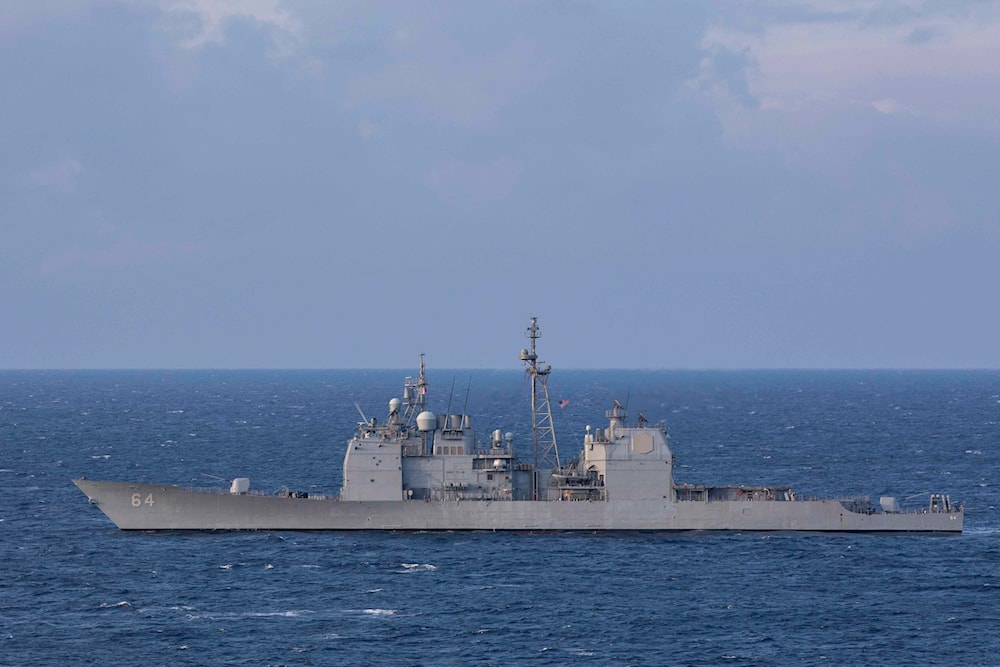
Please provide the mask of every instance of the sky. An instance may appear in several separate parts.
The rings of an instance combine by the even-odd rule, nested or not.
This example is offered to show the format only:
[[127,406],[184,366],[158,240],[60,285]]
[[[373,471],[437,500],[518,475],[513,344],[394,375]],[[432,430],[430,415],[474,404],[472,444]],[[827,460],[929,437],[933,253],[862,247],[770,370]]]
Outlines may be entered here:
[[698,2],[515,0],[508,2],[276,0],[4,0],[0,10],[0,368],[412,368],[422,352],[437,368],[516,368],[530,316],[539,318],[541,356],[556,368],[1000,368],[1000,4],[993,2],[854,1]]

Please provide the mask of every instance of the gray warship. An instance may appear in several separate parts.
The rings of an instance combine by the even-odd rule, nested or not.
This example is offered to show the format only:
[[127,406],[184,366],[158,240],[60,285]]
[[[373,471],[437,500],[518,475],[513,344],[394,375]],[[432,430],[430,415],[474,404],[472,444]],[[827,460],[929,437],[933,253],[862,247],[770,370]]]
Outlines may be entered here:
[[641,415],[630,424],[624,405],[616,401],[606,413],[607,426],[586,429],[580,451],[569,461],[560,461],[546,382],[552,367],[539,360],[535,345],[541,334],[535,317],[525,333],[531,344],[518,355],[531,379],[532,447],[529,460],[518,457],[511,434],[494,429],[485,443],[478,441],[468,414],[433,414],[426,406],[427,384],[422,354],[418,377],[405,379],[402,397],[389,400],[387,417],[381,422],[363,417],[346,448],[340,494],[328,496],[284,490],[276,494],[253,490],[247,477],[234,478],[229,488],[190,488],[173,485],[76,479],[73,483],[121,530],[347,530],[656,531],[785,531],[962,533],[964,510],[944,494],[930,492],[927,504],[915,509],[902,508],[894,497],[824,498],[800,498],[790,487],[755,485],[717,486],[674,482],[674,460],[665,426],[651,424]]

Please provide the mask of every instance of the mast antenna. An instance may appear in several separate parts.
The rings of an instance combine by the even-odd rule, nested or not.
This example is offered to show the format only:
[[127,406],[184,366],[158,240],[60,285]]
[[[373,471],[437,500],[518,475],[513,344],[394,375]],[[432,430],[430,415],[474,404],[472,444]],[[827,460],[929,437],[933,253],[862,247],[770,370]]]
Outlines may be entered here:
[[419,377],[415,380],[411,377],[406,377],[404,385],[404,398],[405,406],[403,420],[405,425],[409,426],[418,414],[423,411],[426,402],[427,384],[425,373],[424,353],[420,353],[419,358]]
[[464,420],[467,414],[467,406],[469,398],[471,391],[471,381],[472,379],[470,374],[467,386],[465,400],[463,404],[462,415]]
[[525,371],[532,379],[531,397],[532,401],[532,427],[534,450],[534,466],[536,473],[541,470],[558,470],[560,465],[551,409],[547,387],[547,380],[552,367],[538,359],[536,348],[536,341],[541,336],[536,317],[532,317],[525,335],[530,341],[530,349],[523,349],[518,357],[525,363]]

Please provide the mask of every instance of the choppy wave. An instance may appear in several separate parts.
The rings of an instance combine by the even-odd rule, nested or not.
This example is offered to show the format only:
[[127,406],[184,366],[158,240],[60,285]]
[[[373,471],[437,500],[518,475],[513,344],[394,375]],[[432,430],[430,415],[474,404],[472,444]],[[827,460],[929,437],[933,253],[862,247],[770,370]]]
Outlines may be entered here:
[[[575,400],[558,414],[559,445],[573,453],[587,424],[598,424],[614,398],[628,398],[630,412],[668,421],[679,481],[698,483],[776,483],[793,485],[801,495],[895,495],[943,492],[966,507],[966,533],[957,537],[710,533],[683,534],[305,533],[134,533],[118,531],[69,481],[82,476],[191,485],[206,473],[227,479],[249,475],[255,489],[306,488],[329,494],[339,487],[345,439],[357,419],[354,401],[374,413],[402,378],[398,372],[159,372],[22,374],[17,385],[0,383],[0,402],[17,413],[17,428],[0,428],[7,496],[1,501],[0,552],[3,556],[0,664],[121,664],[511,664],[867,664],[994,664],[1000,649],[994,626],[1000,612],[996,549],[1000,518],[992,471],[1000,470],[1000,420],[992,397],[1000,396],[999,373],[799,372],[561,372],[550,379]],[[516,447],[532,441],[521,372],[474,374],[467,410],[481,437],[495,427],[514,432]],[[27,394],[52,396],[57,385],[62,402],[38,409]]]

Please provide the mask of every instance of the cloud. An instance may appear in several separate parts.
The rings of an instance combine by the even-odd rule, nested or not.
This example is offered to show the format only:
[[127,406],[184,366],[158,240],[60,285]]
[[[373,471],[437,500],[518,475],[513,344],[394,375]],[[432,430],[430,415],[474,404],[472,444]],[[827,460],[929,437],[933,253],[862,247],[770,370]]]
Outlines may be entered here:
[[[907,109],[933,122],[1000,129],[1000,10],[993,8],[964,12],[944,4],[938,13],[919,3],[908,3],[905,10],[887,15],[871,5],[846,2],[801,3],[796,12],[773,12],[752,25],[718,22],[705,33],[701,47],[704,55],[702,68],[692,87],[702,91],[728,91],[730,95],[705,95],[717,107],[723,120],[732,120],[749,99],[760,99],[760,108],[794,115],[801,110],[823,108],[833,113],[843,112],[860,101],[885,115]],[[739,130],[739,122],[730,127]]]
[[944,37],[945,35],[941,29],[933,26],[920,26],[913,28],[905,38],[905,42],[909,44],[924,44]]
[[207,251],[202,244],[193,242],[155,242],[143,241],[130,236],[125,236],[113,240],[103,247],[88,249],[75,246],[42,261],[39,266],[42,275],[51,275],[75,271],[83,268],[102,269],[131,267],[151,263],[161,263],[203,254]]
[[886,115],[890,115],[906,111],[907,109],[894,99],[889,98],[885,98],[871,103],[873,108],[874,108],[879,112]]
[[[161,10],[153,28],[158,37],[153,43],[153,54],[160,65],[167,88],[175,94],[186,94],[199,82],[210,85],[217,73],[205,70],[206,52],[213,54],[223,50],[237,52],[248,44],[275,67],[289,68],[288,73],[297,78],[322,80],[325,61],[310,52],[306,24],[300,15],[301,5],[293,5],[294,10],[286,8],[279,0],[157,0],[156,5]],[[240,52],[232,62],[246,63],[247,52]]]
[[426,181],[442,200],[453,203],[463,202],[480,205],[499,200],[507,196],[517,184],[523,167],[517,162],[507,156],[493,160],[484,162],[469,162],[458,160],[447,161],[437,165],[427,172]]
[[36,24],[43,23],[54,19],[73,20],[90,10],[87,3],[77,0],[49,0],[45,2],[8,2],[0,4],[0,34],[15,34],[22,33]]
[[756,66],[749,47],[744,47],[738,50],[717,42],[706,45],[705,52],[699,64],[700,76],[691,84],[706,94],[710,98],[724,104],[732,103],[749,108],[756,108],[760,102],[751,91],[749,80]]
[[0,33],[22,32],[34,25],[55,21],[76,20],[80,17],[114,8],[131,12],[144,12],[151,8],[161,13],[159,28],[172,37],[176,45],[184,49],[198,50],[209,44],[222,44],[226,42],[228,29],[233,21],[248,20],[270,30],[278,51],[299,40],[304,26],[297,16],[283,7],[281,0],[144,0],[137,2],[122,0],[48,0],[40,2],[4,3],[0,12]]
[[210,44],[224,44],[227,38],[226,32],[229,24],[237,20],[250,20],[271,31],[276,55],[286,53],[301,38],[302,24],[294,14],[282,8],[279,0],[168,0],[162,3],[165,14],[160,27],[174,38],[176,45],[183,49],[198,50]]
[[517,39],[491,52],[480,54],[443,35],[427,34],[412,35],[406,31],[396,31],[385,64],[367,73],[357,74],[349,86],[349,99],[352,106],[362,106],[372,103],[394,104],[401,101],[411,103],[422,119],[444,124],[476,129],[494,125],[504,109],[516,99],[532,90],[548,77],[551,66],[543,49],[529,40]]
[[75,192],[77,188],[77,177],[83,170],[81,163],[75,158],[71,156],[64,157],[31,170],[27,175],[25,180],[30,184],[38,187],[51,188],[60,192],[67,193]]
[[377,137],[382,134],[382,128],[372,120],[365,118],[358,123],[358,132],[362,139],[369,140]]

